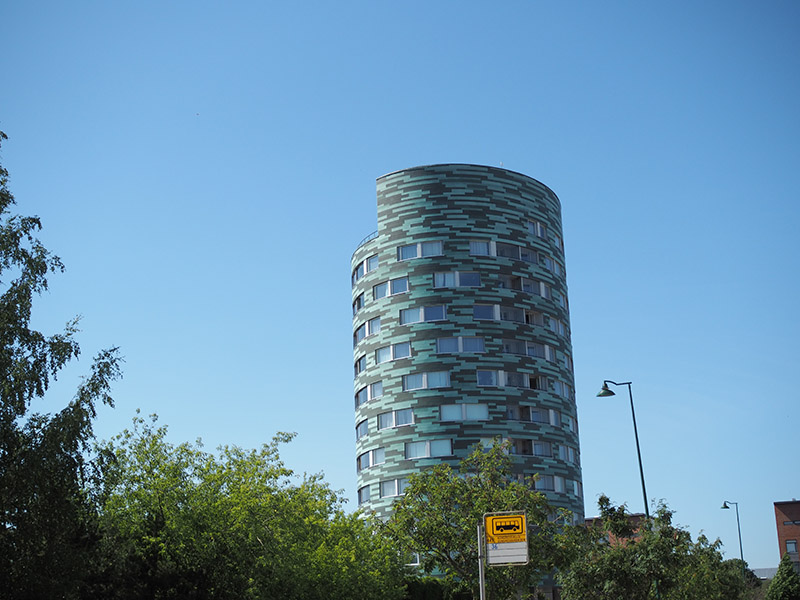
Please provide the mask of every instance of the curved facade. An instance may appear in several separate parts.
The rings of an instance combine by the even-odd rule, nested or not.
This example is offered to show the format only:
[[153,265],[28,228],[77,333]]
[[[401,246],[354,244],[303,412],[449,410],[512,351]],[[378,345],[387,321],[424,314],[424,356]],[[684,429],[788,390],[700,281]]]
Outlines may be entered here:
[[521,475],[541,474],[537,485],[555,505],[568,508],[582,521],[583,503],[561,221],[560,201],[550,189],[532,178],[500,168],[471,165],[449,164],[410,168],[377,179],[378,230],[359,245],[352,257],[355,420],[359,503],[385,516],[394,498],[402,493],[408,475],[442,460],[457,464],[476,443],[488,443],[495,437],[511,440],[515,472]]

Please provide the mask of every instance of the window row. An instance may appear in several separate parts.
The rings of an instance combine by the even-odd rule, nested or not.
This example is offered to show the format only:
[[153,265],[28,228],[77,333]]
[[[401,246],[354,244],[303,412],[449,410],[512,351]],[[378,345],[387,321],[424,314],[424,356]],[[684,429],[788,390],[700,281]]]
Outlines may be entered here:
[[529,439],[511,439],[510,453],[514,455],[543,457],[550,458],[554,456],[565,462],[576,464],[577,453],[575,449],[569,446],[563,445],[556,445],[549,442]]
[[[569,493],[581,498],[583,493],[581,481],[571,480],[557,475],[538,474],[533,483],[533,488],[538,491],[551,491],[557,493]],[[408,485],[407,477],[395,479],[380,481],[379,486],[380,498],[393,497],[403,495]],[[365,485],[357,490],[358,505],[366,503],[370,500],[370,485]],[[517,478],[522,482],[530,481],[530,476],[520,474]]]
[[562,422],[561,414],[558,410],[537,407],[523,406],[511,406],[506,408],[506,415],[509,420],[513,420],[549,424],[555,426],[560,426]]
[[[544,359],[550,362],[557,363],[571,371],[573,367],[572,358],[566,353],[559,351],[553,346],[536,342],[508,339],[503,339],[501,343],[503,353],[522,355]],[[444,337],[436,339],[436,354],[471,353],[485,353],[485,341],[483,337],[460,336],[458,337]],[[403,342],[383,347],[375,351],[375,365],[388,361],[411,356],[411,347],[409,342]],[[365,353],[354,362],[354,373],[356,377],[367,368],[367,357]]]
[[567,304],[566,295],[554,290],[551,285],[543,281],[512,275],[500,275],[498,278],[498,287],[502,289],[508,289],[517,291],[521,291],[547,299],[556,301],[562,308],[567,308]]
[[479,386],[506,387],[514,387],[531,389],[551,392],[559,396],[569,399],[574,399],[574,392],[569,385],[556,379],[540,375],[531,375],[524,373],[512,372],[500,370],[477,370],[477,382]]
[[546,253],[521,246],[501,242],[482,240],[471,240],[469,247],[470,254],[474,256],[492,256],[508,258],[519,260],[532,264],[543,266],[549,271],[554,274],[560,276],[564,275],[564,270],[561,264]]
[[[477,320],[489,320],[514,322],[542,326],[562,336],[567,336],[568,329],[565,322],[536,310],[530,310],[494,304],[474,304],[473,309],[473,318]],[[402,325],[420,322],[430,322],[447,320],[447,305],[429,305],[400,310],[400,324]],[[360,325],[353,334],[354,347],[367,336],[378,333],[381,328],[381,317],[376,317]]]
[[[569,399],[574,399],[574,391],[571,386],[559,380],[547,376],[492,369],[477,369],[476,374],[477,386],[496,387],[510,387],[523,388],[551,392],[558,396]],[[451,387],[450,371],[429,371],[402,375],[402,391]],[[356,392],[356,407],[372,398],[379,397],[383,392],[382,382],[378,381]],[[397,348],[407,349],[408,342],[385,347],[391,353],[397,352]],[[377,361],[377,353],[385,349],[379,349],[376,353]]]
[[379,265],[378,254],[368,257],[357,265],[353,270],[351,280],[352,285],[355,285],[357,281],[367,273],[377,269]]
[[[567,415],[562,415],[558,410],[535,407],[521,406],[513,406],[506,409],[506,415],[509,420],[532,422],[559,426],[563,425],[570,431],[575,432],[575,422],[573,418]],[[439,406],[441,422],[484,421],[489,420],[489,409],[486,403],[458,403]],[[410,425],[415,422],[414,414],[412,408],[404,408],[380,413],[377,417],[377,431]],[[356,427],[357,440],[369,433],[368,419],[363,419]],[[367,391],[371,386],[360,390],[366,395]]]
[[[500,289],[506,289],[522,291],[548,299],[556,301],[561,307],[566,309],[568,305],[566,295],[552,289],[550,285],[543,281],[510,275],[499,275],[497,284]],[[459,287],[478,287],[482,284],[480,274],[476,272],[454,272],[434,273],[434,288]],[[377,300],[387,296],[397,295],[408,292],[409,288],[408,277],[401,277],[377,284],[373,288],[373,299]],[[363,291],[353,302],[353,316],[366,305]]]
[[529,356],[537,358],[542,358],[550,362],[556,362],[557,358],[557,352],[555,348],[547,344],[542,344],[537,342],[508,339],[502,339],[502,348],[504,353],[523,355]]
[[565,336],[568,330],[566,323],[556,318],[535,310],[512,307],[494,304],[475,304],[473,307],[473,317],[477,320],[486,320],[507,321],[541,326],[545,327],[558,334]]

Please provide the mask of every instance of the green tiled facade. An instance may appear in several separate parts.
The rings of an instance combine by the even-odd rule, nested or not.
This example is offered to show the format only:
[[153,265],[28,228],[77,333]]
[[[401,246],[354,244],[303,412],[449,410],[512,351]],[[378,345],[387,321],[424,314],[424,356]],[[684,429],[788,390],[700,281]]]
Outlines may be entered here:
[[488,443],[495,437],[511,440],[515,471],[521,475],[541,474],[538,485],[556,505],[571,509],[577,519],[583,520],[583,503],[560,208],[560,201],[548,187],[531,178],[505,169],[473,165],[449,164],[410,168],[377,179],[378,230],[359,245],[352,257],[355,421],[359,503],[385,516],[408,475],[442,460],[457,463],[477,443]]

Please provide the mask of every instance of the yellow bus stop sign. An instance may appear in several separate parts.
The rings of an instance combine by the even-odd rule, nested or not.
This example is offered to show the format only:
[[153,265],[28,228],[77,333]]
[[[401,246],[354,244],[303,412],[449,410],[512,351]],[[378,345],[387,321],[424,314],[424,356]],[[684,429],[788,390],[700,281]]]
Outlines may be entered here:
[[525,513],[521,514],[503,514],[485,515],[485,535],[487,544],[497,544],[527,542],[527,531]]

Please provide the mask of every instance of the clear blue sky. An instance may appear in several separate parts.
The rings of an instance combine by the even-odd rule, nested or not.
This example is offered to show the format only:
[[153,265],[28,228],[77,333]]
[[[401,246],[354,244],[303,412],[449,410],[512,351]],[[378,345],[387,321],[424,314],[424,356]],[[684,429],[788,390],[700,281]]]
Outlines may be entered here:
[[75,314],[83,315],[83,359],[60,380],[45,411],[62,405],[96,350],[118,344],[126,358],[125,378],[116,387],[117,409],[101,411],[96,432],[106,438],[128,426],[136,408],[159,414],[177,442],[202,437],[210,449],[224,443],[254,447],[280,430],[299,432],[283,456],[298,471],[319,472],[353,498],[355,484],[349,258],[357,243],[376,228],[375,177],[401,168],[443,161],[502,165],[546,182],[562,199],[587,515],[595,514],[598,494],[643,510],[627,393],[608,400],[594,397],[604,379],[633,382],[649,496],[668,500],[679,523],[723,541],[727,557],[738,556],[735,513],[718,509],[723,500],[739,501],[745,557],[753,567],[776,566],[779,559],[772,502],[800,497],[798,372],[800,241],[800,5],[796,2],[529,2],[481,2],[5,2],[2,6],[0,128],[10,136],[1,153],[22,213],[42,216],[44,240],[68,265],[38,305],[36,324],[53,332]]

